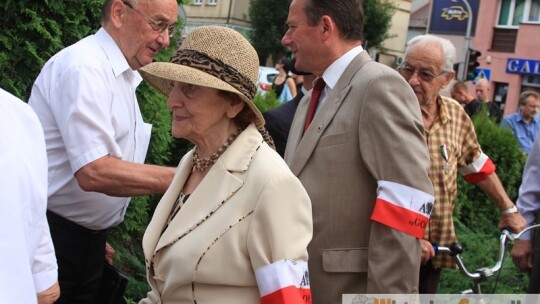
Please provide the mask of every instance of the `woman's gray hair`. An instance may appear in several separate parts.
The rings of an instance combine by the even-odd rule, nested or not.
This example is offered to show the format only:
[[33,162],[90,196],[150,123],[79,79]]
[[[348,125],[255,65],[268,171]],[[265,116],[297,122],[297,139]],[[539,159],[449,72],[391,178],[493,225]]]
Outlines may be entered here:
[[409,40],[407,43],[405,51],[405,58],[408,52],[412,46],[418,43],[423,44],[431,44],[435,43],[440,45],[442,49],[443,53],[444,61],[443,65],[441,66],[441,70],[447,72],[453,71],[453,66],[456,59],[456,50],[454,45],[449,40],[439,37],[432,35],[426,34],[428,35],[423,35],[417,36]]

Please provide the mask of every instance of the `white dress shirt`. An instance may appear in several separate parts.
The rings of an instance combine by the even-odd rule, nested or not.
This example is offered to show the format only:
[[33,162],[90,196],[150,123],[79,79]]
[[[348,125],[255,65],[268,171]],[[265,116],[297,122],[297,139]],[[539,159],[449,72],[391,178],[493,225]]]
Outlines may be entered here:
[[102,157],[109,155],[126,161],[143,163],[150,139],[151,124],[144,124],[134,91],[142,79],[138,72],[131,70],[124,56],[114,41],[102,27],[95,35],[91,35],[64,49],[50,59],[43,68],[33,87],[29,103],[36,112],[44,128],[49,164],[49,199],[48,210],[90,229],[99,230],[117,225],[122,221],[130,198],[114,197],[95,192],[84,192],[73,175],[82,167]]
[[[316,111],[317,112],[325,101],[329,91],[333,89],[336,84],[345,70],[355,57],[363,51],[362,45],[360,45],[353,48],[343,55],[338,59],[331,64],[324,72],[322,77],[326,85],[320,96]],[[313,80],[313,86],[314,88],[317,79]]]
[[38,119],[28,105],[4,90],[0,89],[0,247],[0,303],[37,303],[36,293],[49,289],[57,280],[57,265],[52,242],[46,217],[47,191],[47,159],[45,149],[45,142],[42,129]]

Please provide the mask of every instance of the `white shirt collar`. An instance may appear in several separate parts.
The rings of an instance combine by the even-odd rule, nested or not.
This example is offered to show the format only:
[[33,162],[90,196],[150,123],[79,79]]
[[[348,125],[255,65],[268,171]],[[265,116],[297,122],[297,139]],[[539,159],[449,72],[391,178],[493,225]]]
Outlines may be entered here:
[[330,65],[324,72],[322,76],[327,86],[332,90],[336,84],[345,70],[355,57],[363,51],[362,45],[358,45],[350,50],[344,54]]
[[109,59],[111,63],[115,77],[118,77],[125,72],[135,88],[139,85],[142,80],[142,78],[138,72],[131,69],[124,55],[119,47],[114,40],[110,35],[104,28],[100,28],[95,35],[96,39],[101,46],[106,55]]

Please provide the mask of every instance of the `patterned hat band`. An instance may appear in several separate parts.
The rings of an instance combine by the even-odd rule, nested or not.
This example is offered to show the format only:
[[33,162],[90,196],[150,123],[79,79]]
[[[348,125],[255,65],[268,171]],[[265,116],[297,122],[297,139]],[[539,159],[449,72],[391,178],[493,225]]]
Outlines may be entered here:
[[234,68],[220,60],[211,57],[204,53],[195,50],[183,49],[174,54],[170,61],[172,63],[190,67],[197,69],[221,80],[227,83],[251,100],[254,98],[257,90],[256,85],[247,77],[239,72]]

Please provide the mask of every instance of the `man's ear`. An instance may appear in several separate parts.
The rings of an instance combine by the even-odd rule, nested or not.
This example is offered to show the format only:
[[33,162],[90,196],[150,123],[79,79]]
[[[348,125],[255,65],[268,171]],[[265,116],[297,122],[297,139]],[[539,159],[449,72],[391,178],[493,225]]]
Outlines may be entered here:
[[322,34],[325,40],[332,36],[334,33],[336,29],[334,21],[331,17],[327,15],[323,15],[321,19],[320,24],[322,28]]
[[122,0],[114,0],[111,6],[110,15],[109,17],[110,21],[115,28],[119,28],[125,21],[124,21],[126,17],[128,8],[127,5],[124,4]]
[[451,71],[444,74],[445,80],[443,87],[444,88],[453,80],[455,76],[455,72],[453,71]]

